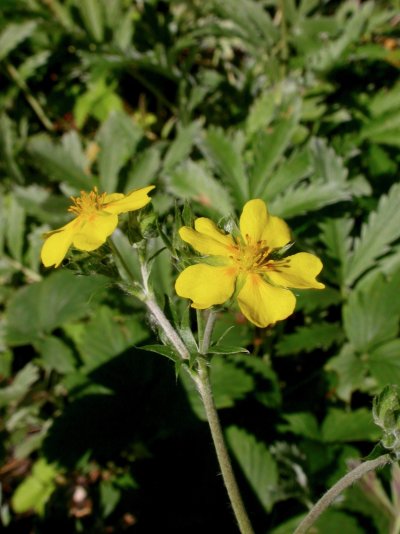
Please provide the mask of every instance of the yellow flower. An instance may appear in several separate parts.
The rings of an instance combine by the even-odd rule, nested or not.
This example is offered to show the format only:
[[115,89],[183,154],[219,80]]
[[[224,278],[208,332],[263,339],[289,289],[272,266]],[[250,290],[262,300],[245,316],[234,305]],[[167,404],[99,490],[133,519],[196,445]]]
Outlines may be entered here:
[[260,327],[264,327],[286,318],[293,313],[296,301],[295,296],[288,288],[304,289],[308,288],[323,289],[324,285],[315,279],[322,268],[322,262],[314,255],[307,253],[299,253],[280,259],[276,252],[290,242],[290,230],[282,219],[269,215],[265,203],[258,198],[245,203],[240,220],[240,234],[236,237],[222,232],[210,219],[200,218],[195,221],[195,229],[184,226],[179,231],[181,238],[204,256],[204,262],[188,267],[178,276],[175,287],[178,295],[192,300],[192,308],[203,309],[223,303],[235,295],[241,311],[248,320]]
[[82,191],[80,197],[71,197],[73,205],[67,210],[75,214],[76,218],[64,226],[45,235],[46,240],[41,251],[41,260],[46,267],[54,266],[58,267],[64,258],[71,245],[80,250],[91,251],[99,248],[114,231],[118,223],[118,214],[140,209],[149,203],[151,199],[147,193],[156,186],[149,186],[131,192],[126,195],[119,193],[109,194],[105,193],[99,194],[96,187],[89,193]]

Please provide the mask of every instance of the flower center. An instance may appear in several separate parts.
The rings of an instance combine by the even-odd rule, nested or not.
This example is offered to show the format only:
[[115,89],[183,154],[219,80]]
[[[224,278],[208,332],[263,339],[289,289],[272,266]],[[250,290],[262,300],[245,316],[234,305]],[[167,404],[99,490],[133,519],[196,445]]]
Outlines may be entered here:
[[269,270],[273,270],[278,271],[280,267],[284,267],[289,263],[290,259],[275,260],[271,257],[275,249],[268,247],[264,240],[253,242],[246,236],[248,242],[238,242],[236,249],[236,252],[233,258],[238,267],[241,272],[252,273],[264,273]]
[[72,212],[79,216],[84,216],[88,217],[101,210],[106,196],[106,193],[99,194],[96,185],[90,193],[81,190],[81,197],[71,197],[73,204],[68,209],[68,211]]

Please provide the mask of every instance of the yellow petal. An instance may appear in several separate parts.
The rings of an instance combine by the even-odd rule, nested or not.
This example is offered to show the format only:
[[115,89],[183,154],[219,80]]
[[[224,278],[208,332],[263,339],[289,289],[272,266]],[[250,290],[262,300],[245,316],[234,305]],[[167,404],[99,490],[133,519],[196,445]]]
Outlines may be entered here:
[[113,233],[118,223],[118,216],[110,213],[102,212],[98,212],[93,216],[92,220],[86,220],[77,233],[73,237],[73,244],[78,250],[91,251],[97,249],[106,241],[107,237]]
[[285,319],[294,312],[296,300],[293,294],[288,290],[274,287],[267,283],[258,274],[249,274],[246,278],[244,285],[238,295],[238,303],[242,312],[249,321],[260,327],[265,327],[278,321]]
[[263,231],[267,224],[268,216],[266,205],[261,199],[254,199],[247,202],[244,207],[240,219],[240,229],[242,236],[247,243],[251,242],[253,243],[261,240],[262,238]]
[[269,215],[268,218],[267,223],[262,233],[261,239],[265,241],[267,246],[271,248],[279,248],[284,246],[291,241],[291,234],[290,230],[288,226],[283,219],[278,217]]
[[288,257],[280,261],[273,262],[273,270],[268,271],[267,275],[274,284],[284,287],[289,287],[301,289],[315,288],[316,289],[322,289],[326,286],[315,279],[322,269],[323,265],[319,258],[309,253],[299,253]]
[[175,284],[175,289],[178,295],[182,297],[192,299],[192,307],[199,309],[205,309],[217,304],[221,304],[227,301],[233,294],[237,272],[234,267],[221,267],[211,266],[204,264],[197,264],[186,268],[178,277]]
[[253,199],[245,204],[240,220],[240,227],[241,233],[246,242],[251,244],[263,240],[268,247],[272,248],[276,248],[284,246],[291,240],[291,236],[289,228],[283,220],[277,217],[269,215],[265,202],[260,199]]
[[46,239],[41,250],[41,262],[47,267],[53,266],[57,267],[60,265],[72,243],[73,237],[77,228],[79,228],[80,223],[79,218],[77,218],[61,228],[52,232],[50,232],[46,235]]
[[[205,233],[201,233],[189,227],[185,226],[179,229],[179,234],[182,240],[190,244],[194,249],[203,254],[221,256],[232,256],[234,253],[234,249],[229,240],[226,240],[226,244],[219,239],[218,240]],[[224,237],[221,233],[219,237],[223,238]]]
[[112,200],[107,203],[103,204],[103,210],[108,213],[117,214],[138,210],[148,204],[151,200],[147,193],[154,189],[156,186],[150,186],[133,191],[126,195],[116,198],[116,194],[109,195],[105,198],[107,199],[111,198]]
[[194,227],[195,225],[195,230],[212,238],[228,247],[234,247],[235,243],[231,235],[223,233],[212,220],[203,217],[195,220]]
[[111,194],[106,194],[104,198],[104,204],[108,204],[109,203],[114,202],[123,198],[125,198],[125,195],[121,193],[113,193]]

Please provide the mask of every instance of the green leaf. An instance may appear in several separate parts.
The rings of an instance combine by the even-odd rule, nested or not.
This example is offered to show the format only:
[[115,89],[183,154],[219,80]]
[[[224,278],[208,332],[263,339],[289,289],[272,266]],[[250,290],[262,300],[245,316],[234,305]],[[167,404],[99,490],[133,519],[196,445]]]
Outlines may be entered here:
[[53,143],[51,139],[46,134],[40,134],[30,138],[28,146],[28,151],[32,157],[34,165],[42,172],[47,175],[49,180],[60,182],[65,182],[78,190],[87,190],[92,188],[93,184],[93,179],[85,174],[82,168],[79,167],[69,153],[62,147]]
[[97,0],[80,0],[75,4],[80,12],[83,21],[86,28],[95,41],[102,42],[104,38],[104,18],[103,7],[101,3]]
[[152,146],[147,149],[136,156],[132,168],[129,172],[125,189],[127,191],[144,187],[155,181],[160,164],[160,152],[156,147]]
[[376,441],[380,439],[380,430],[374,425],[371,412],[365,408],[361,408],[348,413],[338,409],[331,409],[322,424],[321,429],[323,441],[328,442]]
[[298,327],[295,332],[296,333],[284,335],[278,342],[276,346],[278,355],[283,356],[300,353],[301,352],[311,352],[317,349],[327,350],[334,342],[340,343],[343,338],[342,330],[339,324],[325,323],[316,323],[309,326]]
[[7,406],[11,402],[16,402],[22,399],[29,391],[32,385],[38,380],[39,376],[38,368],[31,363],[28,363],[23,369],[16,374],[11,384],[5,387],[0,389],[0,406]]
[[400,272],[399,272],[388,281],[379,273],[372,278],[368,284],[358,285],[356,289],[350,293],[348,300],[343,309],[343,315],[344,327],[348,337],[355,349],[361,352],[367,352],[377,345],[393,338],[397,335],[400,310],[400,301],[392,297],[397,293],[400,282]]
[[43,362],[44,366],[47,370],[54,370],[61,374],[69,373],[75,371],[76,363],[73,353],[70,347],[67,345],[60,339],[53,336],[46,336],[44,339],[37,343],[36,347],[40,352],[41,358],[41,362]]
[[229,427],[226,432],[228,444],[241,468],[246,478],[265,510],[270,512],[277,496],[278,482],[278,472],[276,463],[265,444],[257,441],[255,437],[244,430],[236,427]]
[[209,354],[214,354],[223,355],[234,354],[245,353],[249,354],[249,351],[245,348],[237,346],[220,345],[216,345],[210,347],[207,352]]
[[23,248],[24,244],[25,222],[25,212],[13,194],[8,197],[8,220],[6,228],[6,238],[7,246],[13,258],[22,263]]
[[207,208],[211,208],[221,215],[226,216],[233,212],[233,205],[231,199],[227,190],[200,165],[189,159],[183,164],[176,168],[169,174],[168,181],[168,189],[175,195],[183,200],[196,201],[203,205]]
[[12,507],[16,513],[21,514],[32,510],[42,516],[44,515],[46,504],[50,498],[56,487],[55,479],[57,475],[57,471],[53,465],[49,464],[43,459],[38,459],[33,466],[32,472],[16,489],[12,497]]
[[7,308],[8,320],[6,331],[6,338],[9,344],[16,346],[27,344],[39,340],[44,333],[49,333],[66,321],[79,319],[88,312],[90,303],[94,295],[102,291],[107,284],[107,280],[101,276],[93,276],[87,277],[77,276],[68,271],[59,271],[52,274],[43,281],[19,289],[10,301]]
[[400,212],[399,208],[400,188],[400,184],[394,184],[389,191],[387,195],[383,195],[380,199],[376,211],[372,212],[369,217],[367,222],[362,225],[360,237],[355,241],[353,252],[346,267],[345,280],[348,286],[352,285],[361,274],[373,267],[377,258],[387,253],[390,249],[390,244],[400,237]]
[[299,105],[292,106],[290,111],[274,125],[269,127],[268,132],[261,132],[256,140],[255,153],[255,162],[250,177],[250,188],[251,192],[250,196],[254,198],[268,194],[268,181],[271,175],[273,169],[280,159],[289,145],[298,124],[299,116]]
[[181,361],[180,356],[170,347],[165,345],[153,344],[151,345],[146,345],[139,347],[143,350],[144,350],[156,353],[166,357],[176,363],[180,363]]
[[[365,534],[365,529],[359,525],[357,519],[343,512],[334,510],[326,510],[320,518],[312,525],[312,534],[337,534],[338,532],[342,532],[346,534]],[[270,531],[269,534],[292,534],[305,516],[306,515],[299,515],[286,521],[278,527]]]
[[165,173],[169,173],[176,166],[184,162],[189,155],[195,142],[200,135],[201,127],[200,121],[195,121],[188,126],[180,127],[175,139],[171,144],[164,158],[163,167]]
[[99,181],[102,191],[113,192],[118,190],[118,174],[121,169],[133,155],[137,145],[143,135],[143,130],[133,122],[131,118],[124,112],[113,111],[100,128],[97,138],[101,149],[98,160],[100,177]]
[[211,164],[216,168],[220,175],[223,182],[231,192],[237,203],[240,207],[249,198],[248,189],[248,183],[242,158],[241,153],[237,146],[230,140],[222,129],[210,128],[207,133],[203,144],[201,147]]
[[354,353],[354,348],[349,344],[345,344],[338,355],[328,361],[325,367],[326,371],[333,371],[337,373],[338,377],[338,383],[335,388],[335,392],[338,397],[346,402],[350,401],[352,393],[356,390],[362,388],[365,384],[366,366],[359,356]]
[[321,232],[320,239],[324,244],[330,257],[338,262],[338,266],[337,270],[339,283],[342,284],[344,280],[344,270],[350,256],[352,241],[350,234],[353,227],[353,220],[344,218],[342,219],[328,219],[319,225]]
[[121,498],[121,490],[116,487],[111,481],[107,480],[102,480],[99,485],[100,493],[100,501],[102,512],[102,517],[108,517],[113,511],[116,507],[118,503]]
[[316,417],[312,414],[308,412],[299,412],[282,415],[286,422],[286,424],[279,425],[279,430],[282,432],[289,432],[299,436],[319,441],[321,438],[320,432],[318,428],[318,423]]
[[22,42],[33,34],[37,27],[37,22],[33,20],[29,20],[20,24],[11,23],[1,32],[0,37],[0,61],[4,59],[8,54]]
[[17,136],[14,124],[6,114],[2,113],[0,116],[0,153],[3,161],[10,176],[19,184],[24,184],[24,177],[17,163],[16,158]]
[[378,384],[378,387],[384,387],[388,384],[400,384],[400,339],[395,339],[377,347],[368,355],[367,365],[372,375],[376,380]]

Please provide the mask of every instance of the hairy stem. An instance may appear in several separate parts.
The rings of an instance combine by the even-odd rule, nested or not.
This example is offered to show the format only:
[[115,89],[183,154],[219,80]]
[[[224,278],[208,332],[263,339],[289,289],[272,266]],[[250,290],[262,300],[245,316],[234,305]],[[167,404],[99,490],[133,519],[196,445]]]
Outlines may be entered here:
[[238,488],[225,442],[219,419],[215,405],[210,384],[208,368],[206,362],[199,360],[199,367],[198,376],[196,383],[205,411],[209,425],[219,465],[226,489],[235,515],[241,534],[254,534],[251,524],[246,511]]
[[341,493],[347,488],[367,473],[380,467],[382,467],[386,464],[392,462],[389,453],[376,459],[364,462],[348,473],[337,482],[333,487],[329,489],[313,507],[294,532],[294,534],[305,534],[308,530],[318,518]]

